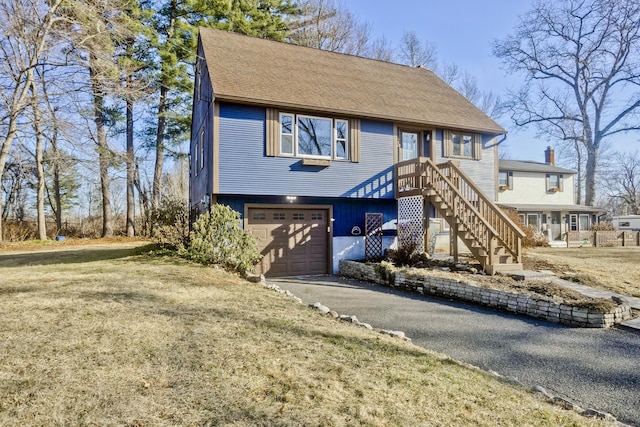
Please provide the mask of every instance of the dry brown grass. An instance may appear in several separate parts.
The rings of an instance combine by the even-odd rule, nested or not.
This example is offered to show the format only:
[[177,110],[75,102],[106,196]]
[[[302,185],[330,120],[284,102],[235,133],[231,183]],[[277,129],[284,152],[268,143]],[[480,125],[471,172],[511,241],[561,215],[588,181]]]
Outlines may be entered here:
[[281,295],[216,270],[173,259],[134,255],[140,250],[119,244],[104,248],[68,247],[55,251],[0,252],[0,425],[96,425],[161,426],[167,425],[298,426],[536,425],[602,425],[598,422],[542,402],[537,396],[461,365],[444,356],[325,317]]
[[561,276],[567,273],[572,274],[577,280],[585,285],[604,289],[618,293],[632,296],[640,297],[640,247],[627,247],[623,248],[609,247],[596,248],[541,248],[529,249],[525,258],[525,268],[532,269],[546,269],[554,271]]

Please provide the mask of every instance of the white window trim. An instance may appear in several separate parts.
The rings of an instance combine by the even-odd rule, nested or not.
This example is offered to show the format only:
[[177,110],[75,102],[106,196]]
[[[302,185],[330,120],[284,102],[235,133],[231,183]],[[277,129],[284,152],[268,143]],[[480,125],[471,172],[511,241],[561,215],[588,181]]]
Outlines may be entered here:
[[[350,146],[351,130],[349,120],[345,119],[339,119],[322,116],[318,116],[280,112],[278,117],[279,139],[279,156],[286,157],[307,158],[327,160],[348,161],[351,159]],[[298,148],[298,126],[299,118],[306,118],[330,120],[332,129],[331,136],[331,155],[327,156],[319,155],[300,154]],[[282,147],[282,136],[287,134],[282,133],[282,116],[287,116],[292,118],[292,127],[291,131],[292,139],[292,147],[293,151],[289,153],[283,152]],[[346,138],[342,139],[338,139],[336,125],[339,121],[346,125]],[[345,145],[345,151],[346,157],[339,157],[337,154],[337,145],[339,141],[344,141]]]
[[[296,117],[294,114],[286,113],[279,113],[279,142],[279,152],[281,156],[290,157],[294,157],[297,150],[296,149],[297,144],[296,141],[296,130],[297,126]],[[285,135],[291,135],[292,139],[292,152],[284,152],[282,148],[282,137]],[[283,134],[282,119],[284,116],[291,117],[291,134]]]
[[[423,143],[420,131],[416,130],[402,129],[400,131],[400,155],[402,160],[411,160],[420,157],[421,146]],[[409,159],[404,159],[405,149],[404,151],[403,138],[404,134],[409,134],[416,135],[415,156]]]
[[569,217],[569,223],[568,225],[569,231],[579,231],[579,227],[578,214],[570,214]]
[[[296,118],[295,127],[296,134],[295,135],[295,152],[297,157],[306,158],[312,158],[319,159],[330,160],[334,158],[335,130],[335,126],[334,119],[326,117],[307,115],[302,114],[298,114],[294,117]],[[301,118],[304,119],[316,119],[330,121],[332,129],[331,134],[331,154],[327,156],[328,155],[299,154],[298,150],[299,146],[299,136],[298,134],[299,122]]]
[[[498,183],[500,187],[508,187],[509,185],[509,179],[508,172],[506,172],[500,171],[498,177]],[[504,175],[505,179],[505,180],[504,184],[501,179],[501,175]]]
[[[591,219],[589,214],[579,214],[578,217],[578,225],[579,231],[589,231],[591,227]],[[586,230],[582,228],[582,221],[585,217],[586,218],[587,226]]]
[[[334,133],[333,142],[333,158],[337,160],[350,160],[349,145],[349,138],[350,134],[349,121],[344,119],[333,119],[333,135]],[[346,129],[344,138],[338,138],[337,123],[344,123]],[[338,156],[338,144],[340,141],[344,141],[344,150],[345,156]]]

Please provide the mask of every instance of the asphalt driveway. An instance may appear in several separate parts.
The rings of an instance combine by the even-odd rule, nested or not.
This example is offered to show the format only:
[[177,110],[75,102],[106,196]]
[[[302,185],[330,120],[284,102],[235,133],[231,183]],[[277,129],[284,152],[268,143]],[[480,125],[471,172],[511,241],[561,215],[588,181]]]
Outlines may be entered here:
[[373,327],[404,331],[414,344],[446,354],[455,359],[517,379],[529,387],[541,385],[553,395],[565,398],[584,408],[591,408],[610,413],[624,423],[640,426],[640,334],[618,329],[585,329],[568,327],[526,317],[488,310],[463,303],[395,291],[387,288],[331,276],[273,279],[268,280],[293,293],[307,303],[320,302],[341,314],[354,315],[362,322],[370,323]]

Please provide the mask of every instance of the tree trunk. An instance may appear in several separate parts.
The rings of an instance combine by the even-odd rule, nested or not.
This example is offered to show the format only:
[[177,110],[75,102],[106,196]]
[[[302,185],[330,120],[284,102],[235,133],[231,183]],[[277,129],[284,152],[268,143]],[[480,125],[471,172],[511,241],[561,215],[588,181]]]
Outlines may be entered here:
[[167,95],[168,89],[165,85],[161,85],[160,92],[160,96],[158,110],[158,122],[156,140],[156,155],[153,181],[152,196],[152,209],[155,209],[159,206],[161,198],[161,190],[164,155],[164,143],[166,128]]
[[137,161],[135,161],[134,182],[136,188],[138,192],[138,196],[139,200],[141,216],[144,218],[143,227],[142,233],[147,236],[151,235],[149,227],[150,217],[149,196],[147,188],[143,188],[140,179],[139,165]]
[[62,229],[62,207],[60,181],[60,164],[59,153],[57,145],[57,132],[58,134],[57,125],[54,118],[54,133],[51,142],[51,146],[53,161],[53,180],[54,202],[54,207],[57,233],[60,233]]
[[[161,199],[162,178],[164,155],[166,124],[167,98],[169,90],[165,74],[167,64],[163,62],[161,65],[160,86],[160,94],[158,108],[158,122],[156,138],[156,154],[152,190],[151,210],[155,209],[159,206]],[[169,24],[166,30],[166,36],[167,42],[170,42],[174,34],[175,29],[176,17],[178,13],[178,0],[171,0],[168,11],[168,18]]]
[[[135,218],[134,175],[134,152],[133,129],[133,101],[127,98],[126,105],[126,176],[127,209],[126,218],[127,237],[135,237]],[[127,79],[127,85],[131,86],[131,78],[130,75]]]
[[582,191],[584,176],[582,156],[581,147],[579,142],[575,141],[574,145],[577,158],[576,164],[577,168],[576,193],[576,198],[575,203],[579,205],[582,204],[583,197],[583,191]]
[[[9,151],[17,134],[17,123],[19,112],[25,101],[28,90],[33,81],[33,69],[29,69],[26,74],[25,80],[25,84],[22,88],[16,87],[12,96],[12,103],[9,115],[9,122],[7,128],[7,132],[2,144],[0,151],[0,181],[4,175]],[[0,216],[0,242],[3,242],[3,222]],[[3,211],[2,197],[0,195],[0,211]]]
[[90,56],[90,65],[89,70],[93,94],[94,112],[94,120],[96,127],[96,141],[99,160],[99,172],[101,185],[102,201],[102,237],[113,237],[113,223],[111,210],[109,168],[111,154],[107,143],[105,127],[103,115],[104,101],[104,97],[102,85],[96,69],[92,63],[97,60],[93,52]]
[[[24,75],[24,81],[14,80],[16,85],[11,96],[11,107],[5,112],[8,117],[8,121],[6,133],[1,143],[0,156],[0,182],[4,175],[8,154],[17,132],[17,120],[23,106],[26,101],[26,96],[34,78],[34,71],[33,67],[40,61],[42,52],[47,48],[46,42],[55,20],[56,13],[58,8],[63,0],[57,0],[48,4],[49,8],[36,31],[30,31],[30,36],[34,35],[33,43],[29,44],[24,39],[24,51],[28,52],[27,69],[22,68]],[[2,218],[0,215],[0,242],[3,242],[3,235]],[[0,195],[0,212],[3,212],[3,205],[2,198]],[[10,92],[7,88],[6,92]]]
[[587,158],[585,176],[586,174],[585,187],[585,205],[589,206],[593,206],[595,201],[596,193],[596,178],[598,155],[598,148],[587,148]]
[[35,83],[32,81],[30,90],[32,95],[31,104],[34,116],[34,124],[36,146],[35,149],[36,174],[37,178],[37,212],[38,238],[42,241],[47,240],[45,209],[45,188],[44,165],[43,144],[41,128],[41,116],[38,104],[38,92]]

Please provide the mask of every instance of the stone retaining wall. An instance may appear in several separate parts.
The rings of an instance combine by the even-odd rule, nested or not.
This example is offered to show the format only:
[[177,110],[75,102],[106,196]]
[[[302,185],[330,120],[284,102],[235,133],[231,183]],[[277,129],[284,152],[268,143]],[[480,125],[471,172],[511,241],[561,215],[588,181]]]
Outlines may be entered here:
[[353,261],[341,260],[339,273],[345,276],[426,295],[433,295],[461,300],[546,320],[552,322],[582,327],[599,328],[607,328],[632,317],[631,309],[628,304],[620,304],[613,311],[605,313],[592,311],[587,308],[555,303],[534,298],[528,295],[499,290],[489,289],[470,283],[463,283],[453,278],[435,277],[426,273],[418,274],[401,269],[387,273],[376,264],[367,264]]

